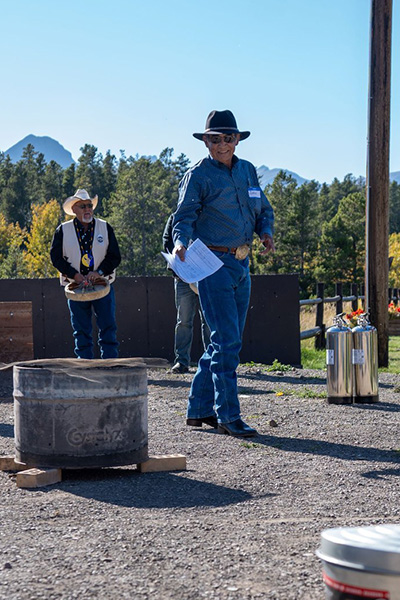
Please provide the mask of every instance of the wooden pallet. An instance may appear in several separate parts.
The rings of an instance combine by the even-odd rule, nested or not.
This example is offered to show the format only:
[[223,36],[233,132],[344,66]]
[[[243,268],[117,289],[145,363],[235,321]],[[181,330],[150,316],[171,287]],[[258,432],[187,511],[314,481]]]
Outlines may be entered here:
[[[16,480],[17,487],[24,488],[38,488],[54,484],[62,480],[62,468],[38,468],[32,465],[25,464],[16,462],[14,456],[10,455],[8,456],[0,456],[0,471],[17,471]],[[142,473],[169,471],[186,470],[186,456],[181,454],[166,455],[150,456],[146,461],[137,464],[137,470]]]

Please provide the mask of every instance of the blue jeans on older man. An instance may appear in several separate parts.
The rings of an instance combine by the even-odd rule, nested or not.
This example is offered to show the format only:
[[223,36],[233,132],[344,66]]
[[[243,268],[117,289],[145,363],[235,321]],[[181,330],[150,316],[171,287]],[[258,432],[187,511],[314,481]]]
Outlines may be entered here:
[[75,347],[74,351],[77,357],[83,359],[93,359],[94,355],[93,350],[92,325],[92,308],[94,312],[98,329],[98,342],[100,349],[102,359],[117,358],[119,344],[116,337],[115,296],[113,287],[111,284],[109,293],[104,297],[96,300],[83,302],[68,300],[68,303],[75,342]]
[[210,331],[204,319],[199,302],[199,297],[192,289],[189,284],[175,277],[174,287],[175,285],[175,303],[177,311],[177,319],[175,329],[175,362],[187,367],[190,365],[190,355],[193,337],[193,323],[197,310],[199,313],[201,324],[201,332],[204,350],[206,349],[210,340]]
[[198,368],[192,383],[188,402],[187,417],[191,419],[205,418],[216,414],[219,423],[231,423],[240,418],[240,405],[238,397],[236,369],[239,363],[239,353],[241,349],[243,332],[249,303],[251,286],[249,270],[249,259],[238,260],[230,253],[214,252],[224,264],[218,271],[198,283],[199,294],[204,316],[211,330],[210,345],[199,360]]

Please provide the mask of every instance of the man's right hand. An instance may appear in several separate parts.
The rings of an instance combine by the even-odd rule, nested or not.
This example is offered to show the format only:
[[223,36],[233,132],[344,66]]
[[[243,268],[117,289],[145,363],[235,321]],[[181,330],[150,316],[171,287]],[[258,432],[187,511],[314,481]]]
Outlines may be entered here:
[[78,284],[79,284],[86,279],[85,278],[82,274],[77,272],[74,276],[74,281]]
[[182,245],[178,245],[174,247],[173,251],[173,255],[178,255],[178,256],[182,262],[185,260],[186,247]]

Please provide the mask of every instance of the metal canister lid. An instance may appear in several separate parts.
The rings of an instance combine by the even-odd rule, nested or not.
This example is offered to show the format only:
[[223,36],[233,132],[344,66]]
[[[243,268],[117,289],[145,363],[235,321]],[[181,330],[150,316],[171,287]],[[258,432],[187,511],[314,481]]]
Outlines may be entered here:
[[349,528],[335,528],[326,530],[321,533],[321,544],[316,554],[319,558],[329,563],[353,569],[377,573],[383,573],[395,575],[400,575],[400,525],[388,524]]
[[375,327],[370,324],[362,325],[359,324],[353,328],[352,331],[353,333],[371,331],[377,331]]
[[346,333],[351,333],[352,330],[348,327],[333,325],[325,331],[328,334],[335,333],[339,333],[343,334]]

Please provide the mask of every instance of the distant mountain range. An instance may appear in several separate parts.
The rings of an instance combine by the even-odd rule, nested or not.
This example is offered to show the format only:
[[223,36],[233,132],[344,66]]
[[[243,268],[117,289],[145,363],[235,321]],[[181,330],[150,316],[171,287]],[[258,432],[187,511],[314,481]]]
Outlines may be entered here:
[[12,162],[16,162],[21,159],[24,148],[29,144],[32,144],[37,152],[43,153],[44,156],[47,163],[53,160],[59,164],[64,169],[70,166],[74,161],[71,153],[62,146],[59,142],[48,136],[37,136],[30,134],[7,150],[4,152],[11,157]]
[[[75,162],[71,153],[62,146],[59,142],[48,136],[37,136],[30,134],[4,152],[10,156],[12,162],[17,162],[22,156],[23,149],[29,144],[32,144],[37,152],[42,152],[47,163],[53,160],[65,169]],[[301,185],[308,180],[304,178],[296,173],[284,168],[268,168],[265,164],[257,168],[257,172],[260,178],[261,187],[264,189],[267,185],[272,183],[279,171],[283,170],[297,181],[298,185]],[[390,180],[395,181],[400,185],[400,171],[390,173]],[[156,160],[156,157],[147,157]]]
[[290,175],[297,181],[298,185],[302,185],[304,183],[308,180],[289,170],[281,168],[277,168],[269,169],[267,166],[263,165],[257,168],[257,173],[260,179],[261,188],[264,189],[268,184],[272,184],[277,174],[283,169],[288,175]]

